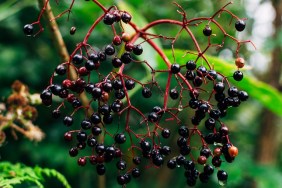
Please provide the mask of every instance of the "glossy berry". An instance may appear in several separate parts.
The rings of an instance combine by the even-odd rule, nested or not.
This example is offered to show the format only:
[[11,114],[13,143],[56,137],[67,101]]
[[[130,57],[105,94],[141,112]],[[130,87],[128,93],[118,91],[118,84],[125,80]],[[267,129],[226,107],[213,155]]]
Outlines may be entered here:
[[189,60],[186,64],[187,71],[188,70],[195,70],[196,66],[196,64],[193,60]]
[[188,80],[193,80],[195,78],[196,74],[195,75],[194,71],[187,71],[185,75],[185,78]]
[[114,17],[111,13],[107,13],[104,15],[103,22],[107,25],[112,25],[113,24],[115,20],[114,21]]
[[203,183],[208,183],[209,177],[206,173],[203,172],[199,174],[199,180]]
[[236,97],[238,95],[238,91],[237,87],[233,86],[229,88],[228,89],[228,95],[231,97]]
[[183,137],[188,137],[189,135],[189,131],[187,127],[185,126],[181,126],[180,128],[179,126],[178,133],[179,135]]
[[224,83],[222,82],[217,82],[214,86],[214,90],[218,93],[222,93],[224,91],[225,87]]
[[243,91],[239,91],[238,93],[238,97],[240,100],[241,101],[246,101],[249,97],[247,92]]
[[134,158],[132,159],[134,164],[139,165],[141,162],[141,158],[137,156],[134,156],[136,157],[132,157]]
[[162,137],[165,138],[169,138],[171,133],[171,131],[170,130],[166,128],[167,129],[163,129],[161,135],[162,133]]
[[125,23],[129,23],[130,22],[132,17],[131,16],[129,13],[125,12],[123,12],[121,16],[121,20]]
[[87,140],[87,136],[86,132],[82,131],[79,131],[77,134],[77,138],[78,142],[85,142]]
[[91,122],[89,121],[91,120],[83,120],[81,123],[81,128],[85,130],[90,129],[92,126]]
[[103,117],[103,122],[106,124],[111,124],[113,120],[113,116],[110,114],[105,114]]
[[98,175],[104,175],[106,171],[106,169],[104,165],[105,164],[97,164],[96,166],[96,170]]
[[217,79],[217,75],[218,76],[215,70],[209,70],[207,76],[206,76],[209,80],[213,80]]
[[64,75],[66,73],[66,69],[65,65],[61,64],[56,67],[55,72],[59,75]]
[[54,119],[58,119],[60,117],[61,113],[59,109],[55,109],[54,111],[53,109],[52,116]]
[[157,113],[153,112],[151,112],[150,114],[149,112],[148,119],[150,122],[157,122],[159,119],[159,117]]
[[145,140],[143,140],[140,142],[140,146],[143,151],[150,151],[151,149],[151,143]]
[[87,145],[90,147],[95,147],[97,143],[97,140],[93,137],[89,138],[87,140]]
[[150,98],[152,96],[152,92],[151,89],[147,88],[149,87],[144,87],[142,90],[142,94],[144,98]]
[[242,20],[238,20],[235,22],[235,26],[236,30],[240,32],[244,30],[246,25],[246,23]]
[[215,119],[219,119],[221,114],[220,110],[217,109],[214,109],[210,110],[210,114],[209,112],[210,117]]
[[126,184],[126,180],[125,176],[121,175],[118,175],[117,177],[117,181],[119,185],[125,185]]
[[130,90],[134,88],[135,86],[135,82],[133,81],[135,80],[129,79],[125,81],[125,85],[127,90]]
[[206,156],[204,157],[209,158],[210,155],[211,157],[211,153],[212,154],[210,149],[208,148],[202,148],[200,151],[200,155],[202,156]]
[[232,146],[228,148],[228,154],[232,157],[236,157],[238,154],[238,148],[234,146]]
[[77,65],[81,64],[83,62],[83,58],[81,54],[75,54],[72,59],[72,62]]
[[226,172],[223,170],[219,170],[217,173],[217,177],[219,181],[226,181],[228,179],[228,175],[227,172]]
[[222,161],[219,156],[214,156],[212,159],[212,164],[216,167],[220,167],[222,162]]
[[238,70],[239,71],[235,71],[233,75],[234,80],[239,81],[241,81],[243,78],[243,73],[242,72]]
[[180,65],[175,63],[176,64],[172,64],[170,68],[171,72],[174,74],[175,74],[179,73],[181,68],[180,69]]
[[171,98],[171,99],[176,100],[179,96],[179,95],[178,91],[174,88],[175,89],[171,89],[169,94]]
[[73,118],[70,116],[65,116],[63,120],[64,125],[69,126],[71,126],[73,123]]
[[180,149],[180,154],[184,156],[187,155],[189,155],[191,151],[191,147],[190,146],[186,144],[186,145],[181,146]]
[[164,162],[164,158],[160,155],[155,155],[157,156],[153,157],[152,161],[154,165],[159,166],[161,166]]
[[75,147],[71,148],[69,151],[69,155],[72,157],[74,157],[78,155],[78,149]]
[[23,31],[26,36],[31,36],[33,33],[33,25],[29,24],[27,24],[23,27]]
[[205,127],[209,130],[213,130],[215,128],[216,122],[214,118],[208,118],[205,122]]
[[175,169],[177,165],[176,160],[175,159],[171,159],[167,161],[167,167],[171,169]]
[[97,63],[99,60],[99,55],[96,53],[91,53],[89,57],[88,56],[88,60],[90,60],[94,62],[95,63]]
[[94,124],[99,124],[101,122],[101,118],[99,114],[95,113],[93,113],[90,117],[91,122]]
[[100,127],[96,126],[92,127],[92,130],[91,131],[93,135],[97,136],[101,134],[102,133],[102,129]]
[[202,66],[199,66],[197,69],[197,75],[201,77],[203,77],[207,75],[207,71],[206,67]]
[[111,111],[110,106],[108,104],[104,104],[98,108],[98,112],[103,115],[108,115]]
[[112,63],[113,67],[118,68],[122,66],[122,62],[121,59],[120,59],[116,57],[115,56],[112,60]]
[[137,168],[133,168],[135,169],[132,169],[131,173],[134,178],[136,178],[140,177],[141,173],[139,169]]
[[168,146],[164,146],[160,148],[160,154],[164,155],[165,156],[169,155],[171,152],[171,148]]
[[202,85],[203,81],[203,80],[200,76],[196,76],[193,81],[194,86],[198,87]]
[[206,173],[208,175],[212,175],[214,171],[214,170],[213,166],[212,166],[208,164],[204,166],[204,173]]
[[111,56],[109,55],[113,55],[115,53],[115,49],[113,45],[110,44],[106,46],[105,49],[105,54]]
[[207,159],[206,156],[199,156],[197,160],[198,163],[202,165],[206,163]]
[[87,162],[86,158],[84,157],[80,157],[77,162],[79,166],[85,166]]
[[132,58],[130,52],[126,52],[122,54],[121,57],[121,61],[125,64],[129,64],[132,60]]
[[122,40],[120,36],[116,35],[117,36],[114,36],[113,40],[113,44],[117,46],[121,44],[122,42]]
[[126,162],[122,160],[121,160],[116,163],[116,167],[120,170],[125,170],[127,166]]
[[133,48],[133,53],[136,55],[141,55],[143,53],[143,49],[141,45],[137,44],[139,45],[135,45]]
[[121,144],[125,143],[126,141],[126,136],[122,133],[118,133],[117,135],[116,133],[115,139],[116,143]]
[[212,34],[212,30],[208,24],[203,30],[203,34],[206,36],[210,36]]

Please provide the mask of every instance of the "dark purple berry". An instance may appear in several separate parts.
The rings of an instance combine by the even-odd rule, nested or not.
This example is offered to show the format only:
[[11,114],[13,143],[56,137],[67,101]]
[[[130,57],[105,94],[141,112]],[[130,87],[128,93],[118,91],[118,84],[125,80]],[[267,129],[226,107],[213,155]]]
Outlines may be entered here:
[[208,24],[203,30],[203,34],[206,36],[210,36],[212,34],[212,30]]
[[236,30],[240,32],[244,30],[246,25],[246,23],[242,20],[238,20],[235,22],[235,26]]
[[27,24],[23,27],[23,31],[26,36],[31,36],[33,33],[33,25],[29,24]]
[[172,64],[170,68],[171,72],[174,74],[175,74],[179,73],[181,69],[179,64],[175,64],[177,63],[173,64]]

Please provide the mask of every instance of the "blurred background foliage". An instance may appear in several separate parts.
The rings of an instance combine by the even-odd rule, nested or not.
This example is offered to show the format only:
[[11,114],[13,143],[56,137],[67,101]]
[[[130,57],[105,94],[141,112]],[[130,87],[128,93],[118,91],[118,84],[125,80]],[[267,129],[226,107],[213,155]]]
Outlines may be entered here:
[[[248,17],[247,28],[243,33],[238,34],[233,27],[233,22],[229,26],[230,18],[226,13],[221,15],[220,21],[231,35],[242,39],[253,39],[255,44],[258,40],[256,52],[250,44],[241,46],[240,55],[246,59],[248,64],[252,69],[244,70],[245,75],[249,75],[246,82],[237,84],[250,93],[250,100],[238,109],[232,109],[224,121],[231,129],[231,140],[239,149],[239,155],[232,164],[223,164],[222,168],[229,173],[228,187],[282,187],[282,153],[279,148],[281,133],[281,121],[280,117],[282,112],[281,99],[281,82],[279,82],[281,74],[281,50],[282,38],[277,34],[281,29],[281,11],[282,3],[278,0],[274,1],[266,0],[262,1],[256,0],[239,0],[227,8],[240,17]],[[37,1],[31,0],[1,0],[0,5],[0,85],[1,100],[4,101],[11,92],[10,87],[14,80],[19,80],[28,85],[32,92],[40,92],[47,86],[49,79],[56,65],[60,64],[61,59],[55,49],[47,26],[44,32],[33,38],[23,36],[22,27],[26,24],[35,21],[39,12]],[[51,115],[52,109],[40,105],[37,123],[46,134],[46,138],[41,143],[35,143],[23,138],[16,140],[8,133],[6,142],[0,148],[1,161],[17,162],[32,166],[38,165],[42,167],[54,168],[63,174],[73,187],[97,187],[97,177],[95,169],[90,164],[83,168],[78,166],[76,160],[69,157],[68,152],[70,145],[63,140],[63,135],[67,130],[60,120],[52,120]],[[73,50],[78,42],[82,40],[91,24],[102,13],[94,3],[77,0],[68,21],[66,15],[57,20],[69,52]],[[113,3],[123,8],[128,7],[136,24],[141,27],[147,22],[163,18],[181,19],[181,15],[176,12],[177,8],[168,1],[158,0],[135,1],[129,0],[118,1],[101,1],[107,8]],[[172,171],[163,168],[162,170],[154,169],[147,169],[143,176],[139,179],[131,182],[127,187],[186,187],[183,168]],[[187,13],[188,18],[204,16],[209,16],[229,1],[196,0],[177,0]],[[208,54],[219,58],[227,63],[232,61],[237,46],[230,40],[226,40],[225,47],[218,51],[213,49],[208,51]],[[99,25],[92,35],[90,40],[98,49],[110,42],[112,35]],[[119,187],[116,182],[116,172],[114,164],[113,167],[107,166],[108,170],[106,174],[106,187]],[[195,50],[191,45],[191,40],[185,35],[181,35],[175,46],[180,49]],[[160,26],[155,28],[154,32],[169,36],[173,36],[180,29],[175,27]],[[206,44],[206,39],[202,34],[203,27],[193,27],[193,31],[199,43]],[[50,1],[56,15],[69,7],[64,1],[59,1],[61,6],[56,6],[55,1]],[[248,6],[257,7],[257,11],[264,11],[273,16],[264,22],[260,22],[258,14],[255,9]],[[60,187],[59,183],[49,178],[45,187]],[[231,65],[225,66],[223,62],[223,68],[217,67],[223,71],[235,70],[235,66]],[[218,187],[218,183],[214,175],[208,187]],[[162,42],[162,47],[169,50],[171,45],[169,40]],[[77,27],[76,35],[70,35],[69,30],[73,26]],[[142,109],[151,108],[151,104],[143,104]],[[207,187],[205,184],[198,183],[196,187]],[[143,78],[141,73],[136,72],[136,77]],[[160,82],[166,78],[159,77]],[[267,85],[260,81],[267,81]],[[214,58],[215,62],[220,61]],[[265,31],[267,27],[270,31]],[[219,34],[217,30],[213,32]]]

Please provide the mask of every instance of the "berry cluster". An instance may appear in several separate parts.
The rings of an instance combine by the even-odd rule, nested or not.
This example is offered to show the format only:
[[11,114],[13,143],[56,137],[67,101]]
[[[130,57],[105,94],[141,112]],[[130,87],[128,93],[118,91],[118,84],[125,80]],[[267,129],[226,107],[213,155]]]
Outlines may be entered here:
[[[227,182],[228,174],[220,168],[222,162],[233,162],[238,153],[238,149],[230,142],[228,126],[222,122],[229,108],[237,107],[248,98],[248,94],[229,84],[229,78],[240,82],[243,78],[243,74],[239,69],[244,66],[244,59],[238,56],[238,52],[241,44],[251,41],[239,41],[225,32],[224,28],[215,20],[215,16],[226,10],[226,5],[211,17],[204,17],[188,20],[183,9],[177,4],[183,17],[183,21],[171,20],[157,20],[140,29],[131,21],[132,17],[128,12],[120,10],[114,6],[108,9],[104,8],[98,1],[94,1],[105,13],[93,23],[82,42],[78,44],[68,61],[57,66],[50,80],[50,84],[41,94],[42,103],[51,107],[54,96],[61,98],[62,102],[52,113],[53,118],[60,118],[63,107],[72,108],[73,112],[62,117],[63,124],[71,129],[64,134],[65,140],[73,144],[69,151],[71,158],[80,155],[77,161],[78,165],[83,166],[89,163],[96,166],[97,174],[102,175],[106,173],[106,163],[115,164],[118,172],[117,181],[121,186],[130,182],[132,177],[137,179],[144,170],[143,166],[160,168],[165,165],[170,169],[183,166],[188,186],[194,186],[198,179],[205,184],[217,168],[217,179],[222,183]],[[180,26],[192,39],[196,47],[197,55],[194,60],[183,57],[183,61],[171,63],[164,53],[154,42],[154,38],[172,40],[172,48],[180,33],[172,38],[153,34],[148,32],[149,29],[160,24],[168,24]],[[233,75],[224,75],[213,68],[204,54],[208,49],[214,46],[221,48],[226,36],[237,42],[236,59],[235,63],[237,67]],[[112,42],[105,45],[102,50],[98,50],[86,42],[98,23],[110,26],[113,32]],[[158,70],[140,56],[143,52],[142,44],[147,42],[160,56],[167,67],[165,70]],[[203,33],[208,39],[209,43],[206,48],[202,50],[189,27],[198,27],[202,24],[192,24],[207,21],[208,25],[204,26]],[[214,23],[225,35],[221,45],[211,44],[212,30],[210,23]],[[149,72],[150,81],[140,81],[130,69],[146,67]],[[229,11],[225,11],[237,20],[235,24],[236,31],[243,31],[245,27],[245,21],[240,19]],[[33,24],[24,25],[24,33],[29,36],[33,33]],[[85,112],[85,118],[78,122],[75,118],[76,113],[81,110]],[[137,32],[131,36],[124,29],[124,23],[130,26]],[[140,101],[153,104],[151,109],[143,109]],[[161,75],[167,79],[165,84],[158,81],[157,75]],[[154,100],[159,97],[164,101],[156,105]],[[197,136],[200,138],[200,143],[192,139]],[[71,28],[70,34],[75,34],[75,28]],[[110,66],[112,68],[105,74],[105,69]],[[139,38],[144,40],[140,43],[135,42]],[[75,76],[71,76],[71,71],[75,71]],[[82,96],[90,98],[87,102]],[[83,150],[90,152],[87,156]],[[118,33],[117,28],[123,32]],[[201,63],[201,59],[206,63]],[[132,94],[134,92],[141,94]]]

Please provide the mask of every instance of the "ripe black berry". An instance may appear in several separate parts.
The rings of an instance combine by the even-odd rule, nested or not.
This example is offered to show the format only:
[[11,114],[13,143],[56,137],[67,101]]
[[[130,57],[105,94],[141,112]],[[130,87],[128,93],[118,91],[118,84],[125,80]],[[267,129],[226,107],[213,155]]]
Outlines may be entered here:
[[105,54],[111,56],[109,55],[113,55],[115,53],[115,49],[113,45],[110,44],[106,46],[105,49]]
[[199,66],[197,69],[197,75],[201,77],[203,77],[207,75],[207,71],[206,67],[202,66]]
[[55,72],[59,75],[64,75],[66,73],[66,69],[65,65],[61,64],[56,67]]
[[243,91],[239,91],[238,93],[238,97],[240,100],[241,101],[246,101],[249,97],[247,92]]
[[213,130],[216,124],[216,122],[214,118],[208,118],[205,122],[205,127],[209,130]]
[[148,119],[150,122],[157,122],[159,118],[157,113],[153,112],[151,112],[150,114],[149,112]]
[[112,60],[112,65],[116,68],[118,68],[122,66],[122,62],[121,59],[120,59],[116,57],[115,56]]
[[133,48],[133,53],[136,55],[141,55],[143,51],[143,49],[141,45],[135,45]]
[[170,97],[174,100],[176,100],[179,96],[179,95],[178,91],[174,88],[175,89],[171,89],[169,95],[170,93]]
[[113,120],[113,116],[110,114],[105,114],[103,117],[103,122],[106,124],[111,124]]
[[78,155],[78,149],[75,147],[71,148],[69,151],[69,155],[72,157],[74,157]]
[[60,110],[56,109],[54,111],[53,109],[52,116],[52,117],[56,119],[60,117],[61,113]]
[[240,32],[244,30],[246,25],[246,23],[242,20],[238,20],[235,22],[235,26],[236,30]]
[[213,166],[207,164],[207,165],[204,166],[204,172],[208,175],[212,175],[214,171],[214,170]]
[[74,64],[78,64],[77,65],[82,63],[83,62],[83,58],[81,54],[75,54],[72,59],[72,61]]
[[175,74],[179,73],[181,68],[180,69],[180,65],[175,63],[176,64],[172,64],[170,69],[173,74]]
[[125,64],[129,64],[132,60],[132,58],[130,52],[125,52],[125,53],[121,55],[121,61]]
[[125,170],[127,166],[126,162],[122,160],[121,160],[116,163],[116,167],[120,170]]
[[213,80],[217,79],[217,74],[215,70],[209,70],[208,73],[207,77],[209,80]]
[[196,68],[196,64],[193,60],[189,60],[186,64],[187,71],[188,70],[194,70]]
[[161,135],[162,133],[162,137],[165,138],[169,138],[170,134],[171,133],[169,129],[163,129]]
[[169,146],[164,146],[160,148],[160,154],[164,155],[165,156],[169,155],[171,152],[171,150]]
[[194,86],[198,87],[202,85],[203,81],[203,80],[200,76],[196,76],[193,81]]
[[209,179],[209,178],[208,174],[207,174],[203,172],[199,174],[199,178],[202,183],[207,183]]
[[217,82],[214,86],[214,90],[218,93],[222,93],[224,91],[225,87],[224,83],[222,82]]
[[87,136],[86,132],[82,131],[81,131],[77,133],[77,138],[78,142],[85,142],[87,140]]
[[97,87],[94,87],[91,92],[93,99],[97,99],[101,97],[102,93],[102,92],[101,88]]
[[226,181],[228,179],[228,175],[227,172],[226,172],[223,170],[219,170],[217,173],[217,177],[219,181]]
[[150,98],[152,96],[152,92],[148,87],[144,87],[142,90],[142,94],[144,98]]
[[188,145],[184,145],[180,147],[180,154],[184,156],[190,154],[191,150],[190,146]]
[[164,162],[164,158],[160,155],[155,155],[157,156],[153,157],[153,161],[152,159],[153,164],[157,166],[161,166]]
[[121,16],[121,20],[125,23],[129,23],[130,22],[132,17],[131,16],[129,13],[125,12],[123,12]]
[[196,74],[195,75],[194,71],[187,71],[185,75],[186,79],[189,80],[193,80],[195,78]]
[[95,53],[91,53],[89,57],[88,56],[88,60],[90,60],[94,62],[95,63],[97,63],[99,60],[99,55]]
[[128,91],[129,90],[130,90],[134,88],[135,87],[135,83],[134,80],[130,79],[129,79],[125,81],[125,85]]
[[239,71],[235,71],[233,75],[234,80],[239,81],[241,81],[243,78],[243,73],[242,72],[238,70]]
[[69,126],[71,126],[73,123],[73,118],[70,116],[65,116],[63,120],[64,125]]
[[89,138],[87,140],[87,145],[90,147],[95,147],[97,143],[97,140],[93,137]]
[[104,175],[106,171],[106,169],[104,165],[105,164],[97,164],[96,166],[96,170],[98,175]]
[[113,24],[115,20],[113,15],[110,13],[106,13],[104,17],[103,22],[107,25],[112,25]]
[[138,168],[134,168],[134,170],[133,168],[131,173],[134,178],[140,177],[141,174],[139,169]]
[[141,162],[141,158],[137,156],[136,156],[132,159],[134,164],[139,165]]
[[222,160],[219,158],[221,157],[215,156],[212,158],[212,164],[216,167],[220,167],[221,165]]
[[90,121],[88,120],[83,120],[81,123],[81,128],[86,130],[91,128],[92,125]]
[[33,33],[33,25],[29,24],[27,24],[23,27],[23,31],[26,36],[31,36]]
[[179,126],[178,133],[179,135],[183,137],[188,137],[189,135],[189,131],[187,127],[185,126],[181,126],[180,128]]
[[104,104],[98,108],[98,112],[103,115],[108,115],[111,111],[110,106],[108,104]]
[[238,91],[237,87],[233,86],[229,88],[228,89],[228,95],[231,97],[236,97],[238,95]]
[[203,30],[203,34],[206,36],[210,36],[212,34],[212,30],[208,24]]
[[101,61],[105,61],[107,58],[106,54],[104,53],[106,52],[101,51],[99,53],[98,51],[99,60]]
[[103,154],[105,150],[105,146],[102,144],[97,144],[95,148],[96,153],[100,155],[102,155]]
[[115,97],[118,99],[123,99],[125,96],[125,92],[122,90],[119,90],[115,91]]
[[92,127],[92,131],[91,129],[93,135],[97,136],[101,134],[102,133],[102,129],[100,127],[96,126]]
[[94,124],[99,124],[101,122],[101,118],[99,114],[95,113],[93,113],[90,117],[91,122]]
[[209,114],[211,118],[218,119],[219,118],[221,114],[220,110],[216,109],[212,109],[212,111],[211,109]]
[[125,143],[126,141],[126,136],[122,133],[118,133],[117,135],[116,133],[115,139],[116,143],[121,144]]
[[171,159],[167,161],[167,167],[171,169],[175,169],[177,165],[176,160],[175,159]]
[[150,151],[151,149],[151,143],[145,140],[143,140],[140,142],[140,146],[143,151]]

